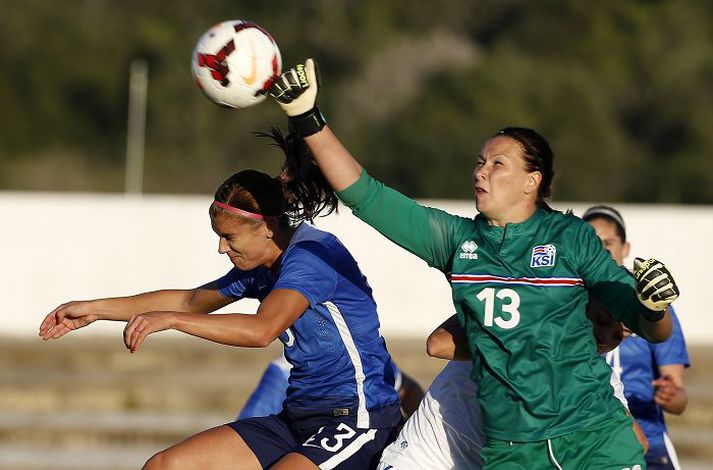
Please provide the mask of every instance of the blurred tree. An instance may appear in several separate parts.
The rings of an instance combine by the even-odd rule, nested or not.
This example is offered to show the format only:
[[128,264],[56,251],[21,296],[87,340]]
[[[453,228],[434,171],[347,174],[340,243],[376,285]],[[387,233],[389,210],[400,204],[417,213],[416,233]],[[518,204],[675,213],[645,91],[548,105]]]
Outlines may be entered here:
[[149,62],[149,80],[145,188],[147,192],[209,192],[228,174],[248,166],[275,173],[281,160],[277,151],[252,136],[252,131],[285,124],[280,110],[269,102],[238,113],[212,105],[197,91],[189,72],[190,53],[196,40],[210,25],[226,19],[246,18],[267,27],[281,46],[285,67],[311,56],[318,58],[324,81],[319,103],[335,128],[372,173],[413,197],[472,198],[470,180],[475,157],[484,140],[506,124],[536,127],[550,139],[556,154],[555,196],[560,200],[597,200],[639,202],[713,203],[713,135],[706,126],[713,118],[713,6],[706,2],[636,1],[581,2],[573,0],[456,0],[436,2],[326,0],[254,2],[239,0],[205,0],[199,3],[146,0],[0,0],[0,59],[4,65],[0,85],[0,189],[122,191],[123,181],[129,63],[138,56]]

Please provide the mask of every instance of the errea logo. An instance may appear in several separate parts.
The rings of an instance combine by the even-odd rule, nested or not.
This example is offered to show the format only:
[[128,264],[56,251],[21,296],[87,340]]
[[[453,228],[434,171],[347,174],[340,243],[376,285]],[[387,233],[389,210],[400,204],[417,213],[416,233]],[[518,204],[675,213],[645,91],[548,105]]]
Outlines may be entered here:
[[474,252],[477,250],[478,246],[474,241],[468,240],[463,243],[460,248],[462,252],[460,255],[460,259],[468,259],[473,260],[478,259],[478,254]]

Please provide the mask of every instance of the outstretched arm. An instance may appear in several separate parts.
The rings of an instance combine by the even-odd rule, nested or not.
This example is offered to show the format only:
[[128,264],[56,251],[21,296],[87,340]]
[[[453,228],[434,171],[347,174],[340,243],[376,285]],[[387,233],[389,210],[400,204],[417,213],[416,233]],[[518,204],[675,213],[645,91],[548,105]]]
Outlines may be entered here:
[[192,312],[209,313],[231,303],[233,299],[225,297],[219,292],[214,282],[213,282],[197,288],[185,290],[163,290],[139,294],[133,296],[101,299],[86,301],[73,301],[61,305],[48,314],[42,322],[39,329],[39,334],[43,340],[57,339],[72,331],[86,326],[98,320],[128,321],[136,314],[159,310],[183,312]]
[[424,260],[431,266],[444,271],[449,269],[458,233],[463,229],[470,230],[473,223],[472,219],[459,218],[436,209],[426,207],[373,179],[367,176],[366,172],[339,140],[328,126],[316,104],[318,83],[314,61],[310,59],[305,65],[299,65],[282,74],[269,92],[278,102],[288,116],[291,131],[303,138],[308,145],[323,174],[345,205],[351,208],[354,215],[373,227],[394,242]]
[[310,148],[321,170],[335,191],[341,191],[350,186],[359,179],[362,171],[362,167],[346,148],[342,144],[327,125],[322,130],[305,138],[306,142]]
[[227,345],[245,347],[266,347],[293,323],[309,306],[308,300],[301,294],[296,291],[287,289],[275,289],[262,301],[256,314],[237,314],[207,315],[192,313],[157,311],[145,313],[134,316],[127,325],[124,331],[124,341],[127,348],[133,353],[140,346],[149,334],[168,329],[173,329],[208,340]]
[[317,75],[316,65],[313,59],[308,59],[304,65],[300,64],[293,69],[283,73],[270,90],[270,94],[275,98],[289,117],[291,128],[299,135],[304,138],[315,158],[321,170],[335,191],[342,191],[358,180],[362,170],[360,165],[326,125],[324,118],[316,105],[316,101],[319,85]]

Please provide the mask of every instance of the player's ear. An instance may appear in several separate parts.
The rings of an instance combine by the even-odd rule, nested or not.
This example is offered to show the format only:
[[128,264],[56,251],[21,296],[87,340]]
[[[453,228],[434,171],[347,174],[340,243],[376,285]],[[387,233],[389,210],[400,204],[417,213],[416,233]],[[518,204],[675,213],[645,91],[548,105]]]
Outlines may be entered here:
[[534,193],[536,194],[540,185],[542,181],[542,173],[538,171],[535,171],[528,173],[527,178],[525,182],[524,193],[529,195]]
[[625,242],[622,246],[622,260],[626,259],[629,255],[630,251],[630,244],[629,242]]
[[274,238],[275,232],[277,231],[279,222],[277,218],[271,218],[273,217],[265,219],[263,226],[264,228],[265,238],[270,239]]

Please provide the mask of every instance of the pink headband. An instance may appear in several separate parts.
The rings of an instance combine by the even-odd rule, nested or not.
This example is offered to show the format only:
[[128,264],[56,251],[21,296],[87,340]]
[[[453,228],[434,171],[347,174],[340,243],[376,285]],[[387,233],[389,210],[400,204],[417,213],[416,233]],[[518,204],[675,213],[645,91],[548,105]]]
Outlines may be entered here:
[[213,201],[213,204],[229,212],[242,216],[250,218],[263,220],[275,218],[272,216],[267,216],[250,212],[237,208],[231,206],[218,201]]

